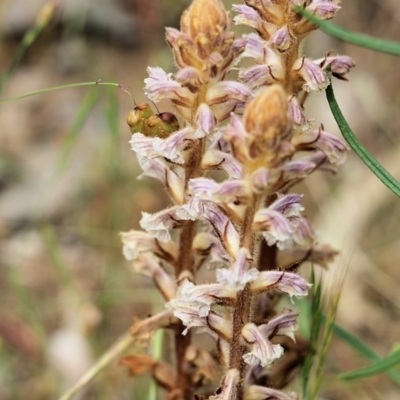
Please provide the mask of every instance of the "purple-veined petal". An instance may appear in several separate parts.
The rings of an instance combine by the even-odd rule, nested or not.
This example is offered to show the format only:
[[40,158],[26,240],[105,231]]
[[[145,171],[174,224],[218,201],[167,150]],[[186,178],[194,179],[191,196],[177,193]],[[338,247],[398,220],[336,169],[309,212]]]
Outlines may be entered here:
[[215,235],[210,232],[199,232],[195,237],[192,244],[192,249],[194,253],[200,256],[208,257],[209,261],[209,267],[212,268],[224,267],[225,266],[232,261],[232,260],[226,252],[221,243],[219,239]]
[[209,88],[206,94],[206,101],[208,105],[212,105],[219,104],[229,101],[242,102],[253,96],[251,90],[246,86],[241,83],[234,81],[221,81],[209,87]]
[[280,28],[273,34],[269,40],[269,44],[273,47],[277,49],[279,51],[283,52],[289,49],[294,41],[296,40],[295,36],[290,32],[289,27],[285,25]]
[[324,89],[329,85],[329,81],[324,71],[317,65],[312,61],[305,58],[301,58],[296,61],[293,67],[292,72],[294,80],[302,84],[302,88],[307,92],[314,92],[319,91]]
[[262,271],[257,279],[251,283],[251,290],[253,294],[258,294],[271,289],[274,288],[284,292],[292,296],[300,297],[308,295],[308,289],[312,286],[308,282],[299,275],[294,273],[282,271]]
[[283,347],[278,344],[275,345],[265,338],[261,332],[260,332],[255,324],[251,323],[247,323],[242,330],[242,336],[247,343],[251,344],[251,351],[243,355],[243,358],[246,363],[252,365],[257,365],[259,364],[263,367],[272,363],[283,355]]
[[249,268],[249,266],[253,260],[250,258],[250,254],[246,248],[241,248],[238,253],[237,259],[230,268],[226,269],[221,269],[217,270],[217,280],[220,284],[225,285],[232,288],[237,291],[241,290],[245,287],[247,283],[251,282],[257,278],[260,272],[255,268]]
[[350,57],[343,55],[338,55],[334,56],[328,56],[322,59],[314,60],[314,62],[322,68],[325,69],[329,66],[333,75],[340,78],[344,79],[344,76],[348,74],[352,68],[356,66],[355,62]]
[[153,214],[142,212],[142,218],[140,221],[140,226],[149,233],[155,237],[159,240],[165,242],[171,240],[169,230],[173,229],[179,226],[178,212],[181,208],[178,206],[174,206],[169,208]]
[[330,162],[334,164],[341,164],[345,160],[346,154],[349,148],[347,144],[340,138],[330,133],[325,131],[320,128],[320,129],[311,130],[306,132],[296,132],[291,141],[294,146],[299,149],[318,149],[324,152],[329,159]]
[[148,233],[141,231],[132,230],[127,232],[121,232],[120,234],[123,245],[123,254],[128,261],[131,261],[135,259],[142,253],[148,252],[153,254],[168,261],[171,261],[177,259],[178,249],[174,242],[171,241],[167,242],[160,242],[154,237]]
[[239,371],[236,369],[229,369],[226,373],[222,380],[222,382],[218,390],[218,394],[210,396],[208,400],[232,400],[237,398],[237,389],[240,378]]
[[[265,337],[270,339],[275,336],[280,336],[285,335],[289,337],[293,340],[295,340],[294,333],[297,329],[297,318],[300,312],[294,312],[285,308],[281,314],[267,322],[266,324],[258,325],[258,329]],[[270,338],[271,334],[273,336]]]
[[310,124],[305,115],[304,114],[303,110],[299,103],[297,98],[293,95],[289,101],[289,111],[292,117],[292,119],[297,128],[301,130],[302,131],[306,130],[309,128]]
[[149,253],[142,253],[132,262],[132,266],[135,272],[153,279],[154,282],[159,291],[160,291],[166,300],[171,300],[175,295],[177,287],[175,279],[172,278],[160,264],[160,260],[153,254]]
[[325,20],[332,19],[341,7],[331,1],[313,1],[310,5],[306,7],[306,10],[318,17]]
[[189,189],[194,196],[205,199],[212,200],[218,203],[223,203],[238,202],[245,203],[251,196],[251,192],[247,182],[240,180],[230,180],[219,183],[207,178],[197,178],[189,180]]
[[149,161],[146,165],[146,169],[137,179],[141,179],[144,177],[150,177],[158,180],[162,182],[168,191],[171,196],[177,204],[181,204],[184,200],[184,180],[177,175],[163,160],[159,159],[154,159]]
[[287,218],[278,211],[267,208],[258,211],[255,215],[253,222],[253,229],[262,232],[263,235],[269,246],[277,244],[278,248],[282,250],[292,245],[293,241],[292,237],[293,235],[293,230]]
[[299,216],[301,211],[303,211],[304,207],[300,203],[303,196],[298,194],[287,194],[285,195],[280,195],[277,200],[272,203],[269,207],[269,209],[280,212],[286,217]]
[[235,301],[236,297],[236,293],[231,289],[219,284],[209,284],[197,285],[185,279],[180,285],[176,294],[176,297],[167,304],[167,307],[173,310],[175,316],[181,319],[184,325],[191,326],[191,318],[195,318],[200,323],[204,324],[205,320],[199,320],[209,315],[212,304],[216,303],[220,299],[228,299]]
[[157,102],[164,99],[178,100],[189,105],[193,102],[194,96],[186,87],[182,87],[180,83],[172,79],[172,73],[167,73],[158,67],[154,68],[148,67],[149,77],[145,79],[145,93],[152,101]]
[[193,138],[193,128],[187,127],[183,129],[173,133],[168,137],[164,139],[157,137],[154,138],[152,143],[153,143],[154,152],[161,156],[162,156],[175,163],[182,164],[186,161],[182,153],[187,149]]
[[213,202],[192,197],[189,201],[178,210],[178,217],[183,219],[194,220],[205,220],[209,222],[222,242],[229,255],[235,258],[239,249],[239,242],[240,240],[239,235],[231,221],[219,207]]
[[[252,385],[245,388],[244,395],[244,400],[263,400],[267,399],[276,400],[299,400],[299,397],[293,392],[286,393],[282,391],[263,386]],[[305,0],[301,0],[302,3]]]
[[203,103],[197,108],[196,122],[197,128],[194,135],[195,138],[201,138],[211,134],[215,127],[215,119],[214,115],[208,105]]
[[256,10],[246,5],[233,5],[232,10],[238,13],[233,19],[234,23],[237,25],[244,25],[252,28],[257,29],[259,25],[263,23],[262,19]]
[[153,145],[153,138],[145,136],[141,133],[136,133],[132,135],[132,136],[129,142],[131,146],[131,148],[136,154],[140,165],[143,170],[147,170],[149,161],[150,160],[159,156],[157,154],[154,150]]
[[230,154],[216,149],[212,149],[207,151],[203,156],[201,165],[203,169],[218,170],[223,170],[227,174],[230,179],[237,179],[241,178],[242,174],[242,168],[239,162]]

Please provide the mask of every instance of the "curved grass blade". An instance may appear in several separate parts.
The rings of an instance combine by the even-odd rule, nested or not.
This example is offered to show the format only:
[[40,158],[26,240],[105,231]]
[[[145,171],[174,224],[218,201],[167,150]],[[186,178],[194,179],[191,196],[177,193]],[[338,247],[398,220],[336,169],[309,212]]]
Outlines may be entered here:
[[354,151],[372,172],[395,194],[400,197],[400,183],[376,160],[358,140],[350,128],[341,111],[336,101],[331,83],[326,90],[326,94],[329,105],[335,119],[345,140]]
[[67,89],[85,86],[98,85],[108,86],[112,86],[120,88],[121,86],[120,84],[113,82],[101,82],[99,79],[98,81],[88,82],[77,83],[58,86],[42,89],[30,92],[4,99],[0,101],[0,105],[14,101],[22,99],[36,95],[42,94],[54,91]]
[[348,380],[362,379],[381,373],[388,372],[389,369],[395,366],[400,363],[400,350],[398,350],[381,359],[375,363],[367,367],[353,371],[342,374],[339,375],[339,379]]
[[[333,329],[334,334],[340,339],[345,342],[351,347],[365,357],[370,360],[379,362],[381,360],[380,356],[359,338],[339,325],[335,323]],[[392,369],[386,369],[384,372],[391,378],[393,382],[400,386],[400,374],[396,370]]]
[[362,47],[376,51],[398,56],[400,56],[400,43],[378,38],[363,34],[355,33],[326,21],[322,20],[304,9],[304,8],[297,6],[295,8],[297,12],[305,17],[315,24],[323,31],[329,35],[343,41]]

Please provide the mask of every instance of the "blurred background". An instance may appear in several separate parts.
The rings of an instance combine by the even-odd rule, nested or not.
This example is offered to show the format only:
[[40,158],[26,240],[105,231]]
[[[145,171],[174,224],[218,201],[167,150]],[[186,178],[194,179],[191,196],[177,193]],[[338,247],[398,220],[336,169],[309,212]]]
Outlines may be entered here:
[[[55,399],[73,384],[131,325],[134,319],[146,317],[150,312],[162,309],[162,301],[150,282],[133,274],[122,255],[118,233],[139,227],[140,211],[154,212],[169,203],[157,182],[135,179],[141,173],[129,145],[130,133],[124,120],[134,105],[133,99],[120,89],[94,85],[47,93],[0,105],[0,399]],[[347,267],[337,321],[348,330],[358,335],[381,356],[386,355],[400,338],[400,200],[378,181],[353,153],[335,177],[319,171],[295,190],[305,193],[306,214],[313,220],[323,242],[331,243],[341,253],[325,275],[326,282],[335,282]],[[7,79],[1,80],[2,99],[49,87],[91,81],[116,82],[128,88],[137,102],[148,101],[141,93],[147,66],[159,66],[174,72],[172,56],[164,40],[163,26],[179,26],[179,16],[190,0],[64,0],[49,24],[45,27]],[[396,178],[400,180],[400,59],[336,41],[317,31],[310,36],[304,52],[312,58],[322,58],[329,50],[351,56],[357,64],[346,82],[334,81],[334,87],[338,103],[356,135],[369,150]],[[321,399],[399,399],[398,388],[384,375],[350,384],[335,379],[338,373],[365,366],[368,362],[335,337],[329,355]],[[397,0],[347,0],[334,22],[348,29],[399,41],[400,6]],[[0,0],[0,72],[7,70],[25,33],[31,29],[46,0]],[[145,377],[133,379],[115,362],[92,382],[79,399],[143,399],[150,381]],[[340,135],[327,105],[323,92],[308,99],[306,112],[330,132]]]

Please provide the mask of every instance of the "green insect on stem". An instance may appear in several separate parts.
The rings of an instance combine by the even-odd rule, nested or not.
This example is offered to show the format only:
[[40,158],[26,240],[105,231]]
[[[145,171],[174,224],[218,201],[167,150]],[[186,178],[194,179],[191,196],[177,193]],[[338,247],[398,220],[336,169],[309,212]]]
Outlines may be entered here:
[[166,138],[172,133],[179,129],[179,124],[175,115],[168,112],[164,112],[157,114],[154,113],[148,103],[140,103],[128,114],[127,121],[128,124],[132,133],[136,133],[139,132],[146,136],[155,137]]

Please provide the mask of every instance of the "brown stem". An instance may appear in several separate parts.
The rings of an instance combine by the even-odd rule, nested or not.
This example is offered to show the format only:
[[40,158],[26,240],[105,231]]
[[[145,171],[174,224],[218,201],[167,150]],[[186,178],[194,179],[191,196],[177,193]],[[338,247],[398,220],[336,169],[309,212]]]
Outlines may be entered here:
[[241,333],[243,326],[250,320],[251,299],[249,287],[248,283],[243,290],[238,293],[237,303],[233,315],[233,330],[232,339],[230,345],[230,350],[229,369],[235,369],[239,371],[240,377],[237,389],[237,400],[243,400],[243,386],[242,384],[245,371],[245,364],[242,356],[243,356],[246,348],[241,344]]
[[[240,379],[237,390],[238,390],[238,394],[237,399],[242,399],[243,393],[242,381],[244,376],[245,368],[243,358],[243,354],[245,350],[245,346],[242,345],[241,334],[244,325],[249,322],[250,318],[251,300],[249,285],[247,284],[242,291],[238,292],[236,306],[233,315],[233,325],[232,338],[230,344],[230,351],[229,368],[238,370],[240,374]],[[252,222],[260,200],[259,196],[254,195],[252,202],[247,209],[241,231],[240,242],[240,246],[248,249],[252,255],[255,241],[254,240],[252,226]]]
[[[177,387],[181,390],[183,400],[191,400],[193,397],[193,391],[191,383],[191,378],[185,357],[186,352],[191,343],[190,331],[185,335],[181,335],[184,328],[183,324],[179,323],[175,330],[175,338],[174,336],[177,368]],[[197,221],[191,221],[181,230],[179,242],[179,254],[175,272],[177,280],[184,271],[193,272],[194,263],[192,253],[192,244],[197,228]],[[185,194],[189,180],[202,175],[201,162],[204,152],[204,139],[200,139],[193,148],[191,155],[186,167],[185,184]]]
[[191,400],[193,397],[192,387],[190,377],[189,370],[185,356],[186,356],[186,352],[191,343],[191,335],[189,330],[186,335],[182,335],[182,331],[186,328],[180,323],[178,327],[176,328],[174,337],[175,343],[175,347],[177,371],[177,387],[181,390],[182,398],[186,400]]

